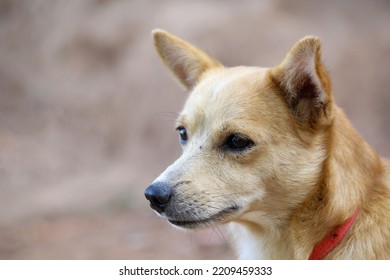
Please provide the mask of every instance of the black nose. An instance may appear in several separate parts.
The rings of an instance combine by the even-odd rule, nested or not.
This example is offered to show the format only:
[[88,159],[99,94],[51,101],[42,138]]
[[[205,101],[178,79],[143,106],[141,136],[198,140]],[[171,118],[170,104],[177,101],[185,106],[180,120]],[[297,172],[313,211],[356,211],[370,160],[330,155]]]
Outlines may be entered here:
[[171,190],[171,189],[168,184],[160,182],[156,182],[151,185],[146,189],[144,193],[147,200],[149,200],[151,208],[155,210],[159,213],[165,212],[164,211],[172,195]]

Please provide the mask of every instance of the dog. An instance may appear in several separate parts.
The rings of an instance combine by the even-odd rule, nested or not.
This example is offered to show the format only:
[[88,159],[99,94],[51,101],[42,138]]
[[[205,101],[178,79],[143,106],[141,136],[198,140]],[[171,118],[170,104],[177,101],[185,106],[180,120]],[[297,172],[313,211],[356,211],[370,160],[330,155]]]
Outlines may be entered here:
[[163,63],[182,87],[190,93],[176,124],[183,152],[181,156],[160,175],[145,191],[145,196],[154,210],[177,228],[194,229],[228,224],[228,229],[240,259],[390,259],[390,161],[381,158],[358,134],[334,101],[329,75],[321,60],[321,43],[317,37],[309,36],[297,41],[279,65],[270,68],[241,66],[228,68],[208,54],[187,42],[165,31],[156,29],[152,33],[155,47]]

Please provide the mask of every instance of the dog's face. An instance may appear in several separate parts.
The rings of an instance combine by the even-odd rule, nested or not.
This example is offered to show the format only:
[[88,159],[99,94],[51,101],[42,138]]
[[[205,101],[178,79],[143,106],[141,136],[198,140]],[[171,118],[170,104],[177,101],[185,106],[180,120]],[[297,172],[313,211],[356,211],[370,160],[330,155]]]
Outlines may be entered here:
[[[152,208],[174,225],[184,228],[194,228],[235,221],[255,222],[266,227],[276,226],[286,221],[292,210],[300,204],[313,188],[321,175],[325,154],[326,128],[331,120],[331,96],[324,70],[319,64],[319,47],[317,39],[309,38],[294,47],[282,64],[273,68],[238,67],[232,68],[222,67],[218,62],[201,51],[172,35],[162,31],[155,31],[154,36],[156,47],[164,63],[186,89],[190,91],[188,99],[177,121],[176,125],[183,151],[182,156],[164,171],[145,192]],[[299,62],[295,61],[295,54],[299,57]]]

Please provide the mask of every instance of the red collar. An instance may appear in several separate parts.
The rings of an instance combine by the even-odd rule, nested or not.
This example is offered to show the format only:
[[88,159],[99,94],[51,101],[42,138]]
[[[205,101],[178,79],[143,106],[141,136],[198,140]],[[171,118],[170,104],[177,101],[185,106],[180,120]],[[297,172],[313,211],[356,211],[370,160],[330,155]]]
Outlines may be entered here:
[[338,226],[322,239],[320,243],[319,243],[314,247],[312,252],[309,258],[309,260],[319,260],[323,259],[327,255],[341,242],[353,224],[358,214],[359,210],[357,210],[353,215],[352,217],[342,224]]

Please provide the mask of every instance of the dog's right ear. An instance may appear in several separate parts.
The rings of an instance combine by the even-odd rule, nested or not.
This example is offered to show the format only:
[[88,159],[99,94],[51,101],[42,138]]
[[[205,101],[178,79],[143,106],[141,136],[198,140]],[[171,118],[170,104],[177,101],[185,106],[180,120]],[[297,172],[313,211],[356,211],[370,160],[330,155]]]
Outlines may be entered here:
[[199,81],[202,75],[209,69],[222,66],[219,62],[204,52],[193,46],[187,42],[163,30],[155,29],[152,33],[155,47],[165,66],[170,70],[181,85],[187,90],[192,90]]

